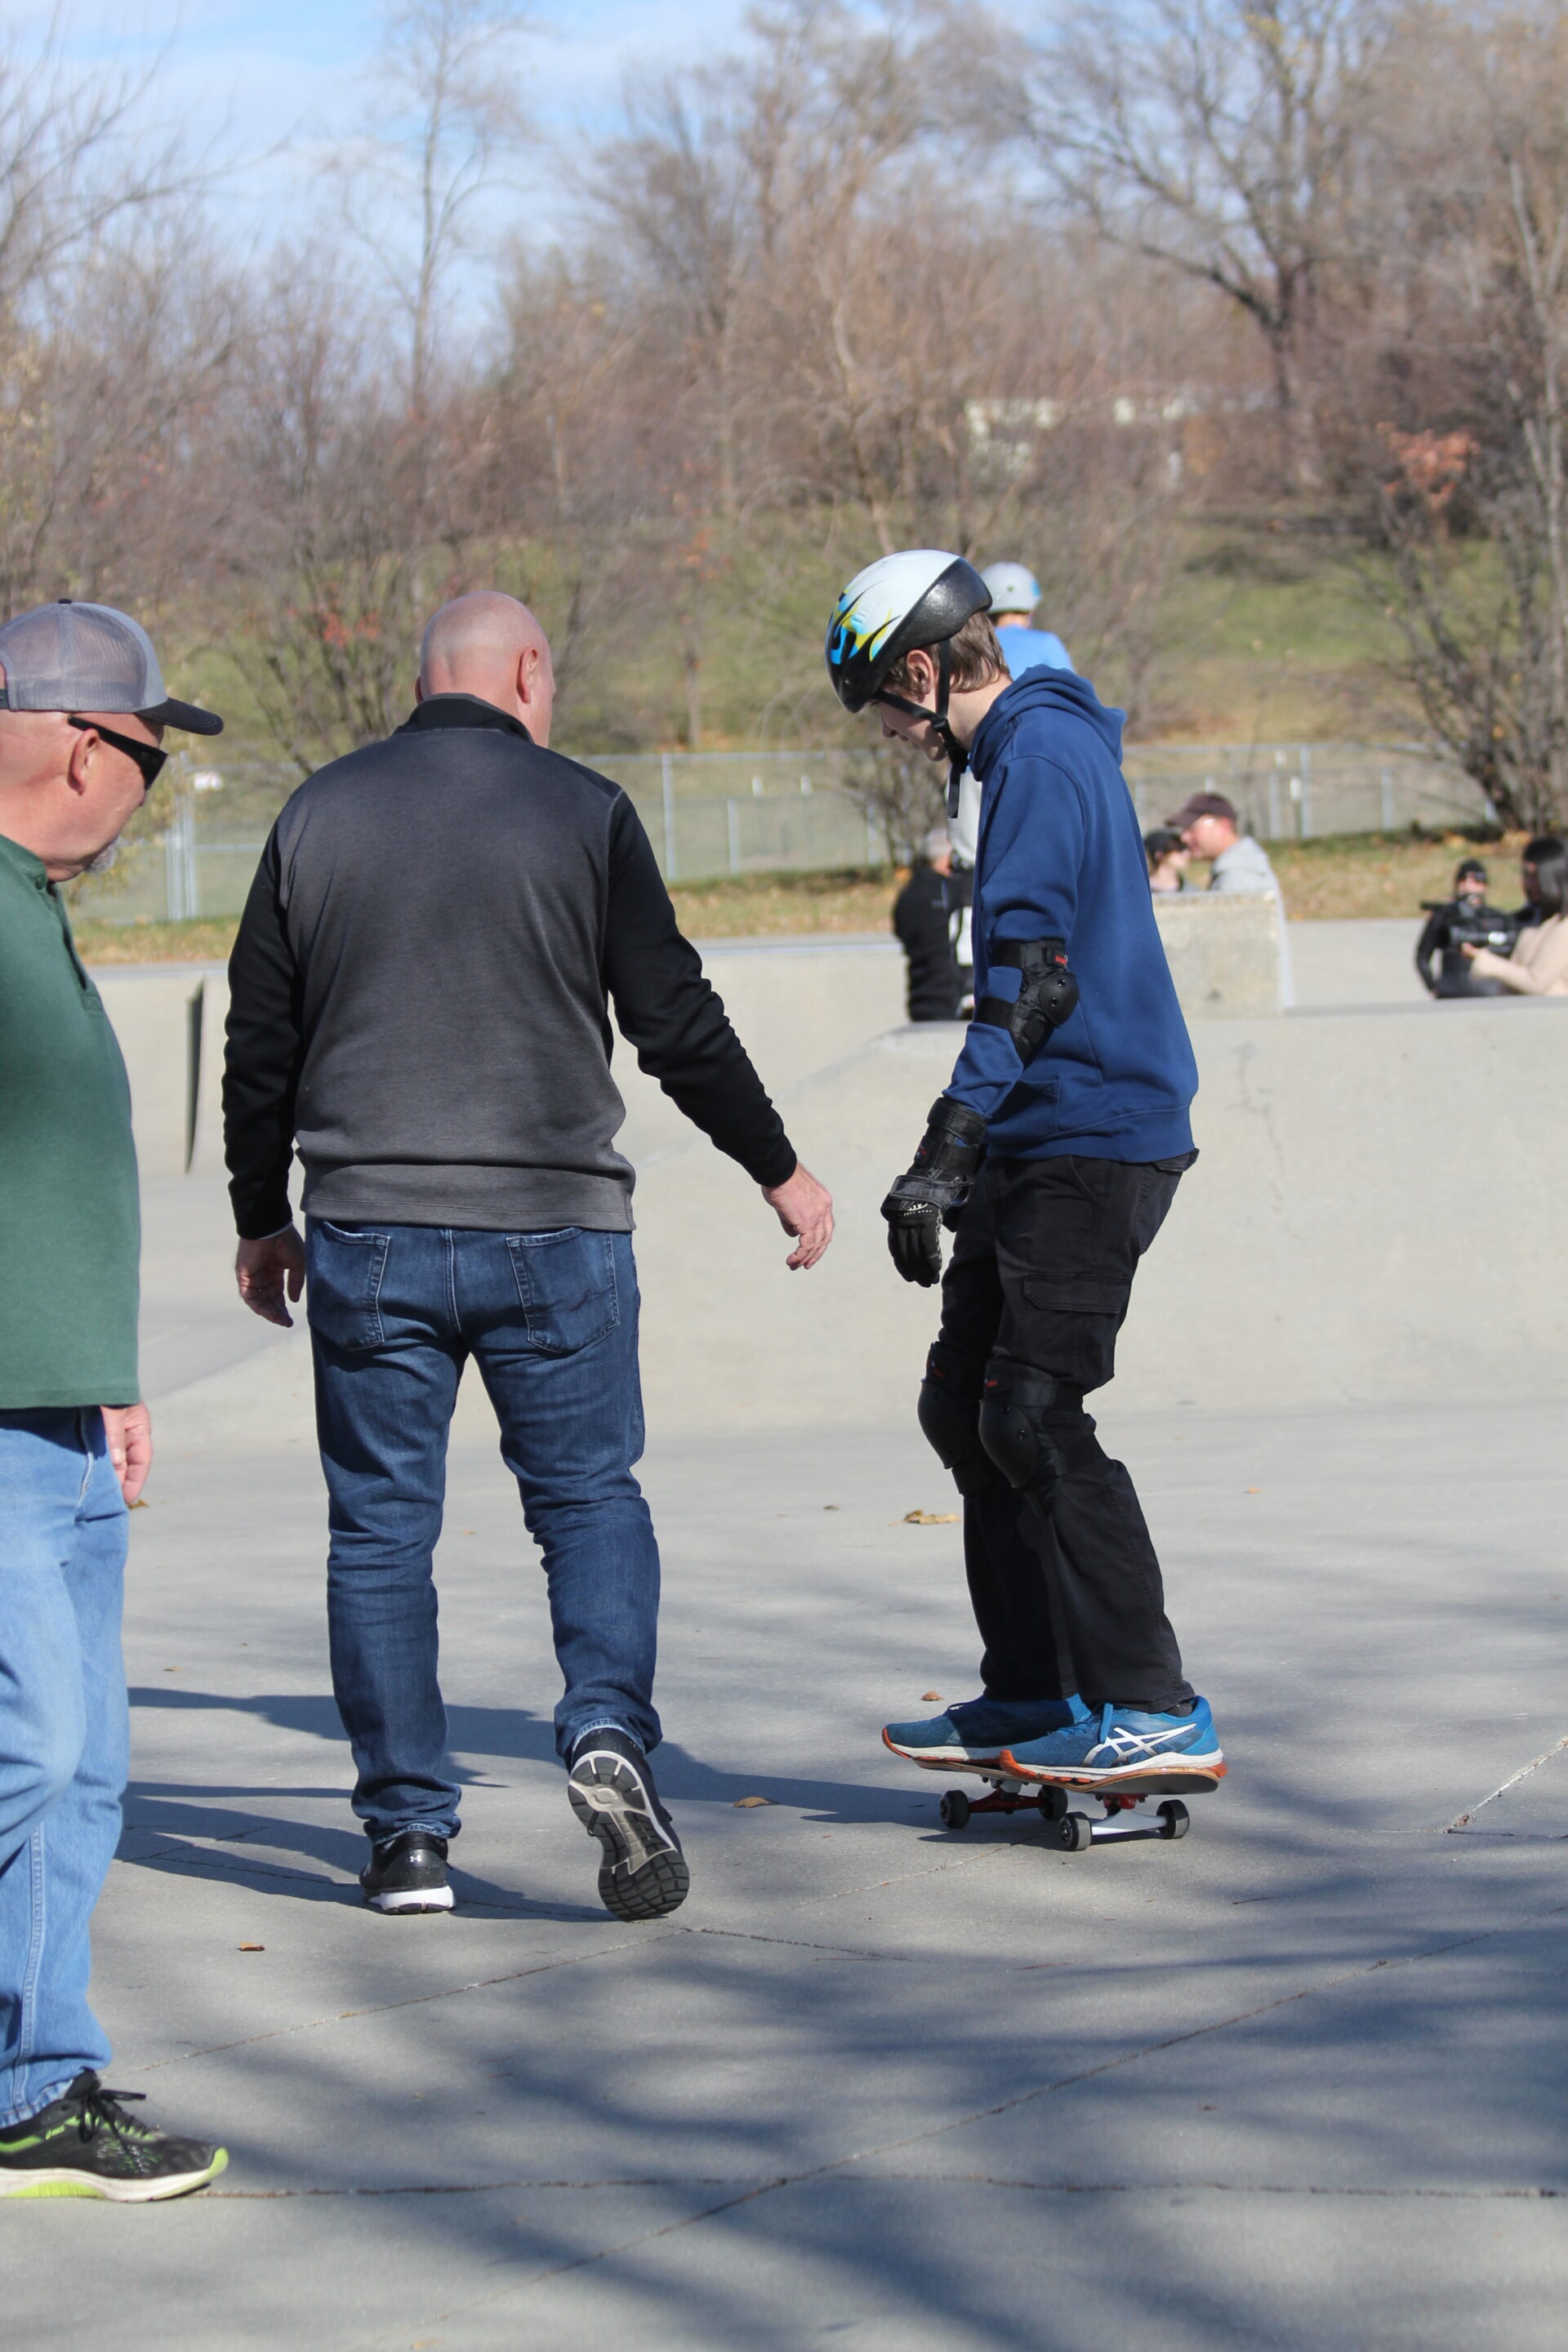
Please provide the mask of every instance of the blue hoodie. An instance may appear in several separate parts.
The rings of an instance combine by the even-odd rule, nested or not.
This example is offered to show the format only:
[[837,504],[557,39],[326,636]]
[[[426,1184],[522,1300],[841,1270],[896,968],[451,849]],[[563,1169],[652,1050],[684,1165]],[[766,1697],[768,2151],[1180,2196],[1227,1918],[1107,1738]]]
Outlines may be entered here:
[[1077,1155],[1137,1163],[1177,1156],[1192,1149],[1189,1107],[1197,1087],[1196,1067],[1153,913],[1137,814],[1120,767],[1121,712],[1103,708],[1087,679],[1054,669],[1026,675],[994,703],[978,730],[969,758],[983,788],[973,904],[974,993],[1016,1002],[1023,979],[1016,966],[990,967],[997,941],[1062,939],[1081,994],[1070,1018],[1044,1040],[1026,1066],[1006,1028],[973,1022],[948,1093],[988,1119],[988,1150],[1000,1156],[1031,1159]]

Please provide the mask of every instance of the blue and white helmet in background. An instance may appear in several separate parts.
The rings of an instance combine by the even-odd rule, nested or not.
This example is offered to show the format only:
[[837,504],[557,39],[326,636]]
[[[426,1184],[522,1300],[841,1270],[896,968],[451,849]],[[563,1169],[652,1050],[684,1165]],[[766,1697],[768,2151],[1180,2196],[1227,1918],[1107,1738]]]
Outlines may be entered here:
[[[835,691],[847,712],[858,713],[877,696],[884,679],[901,656],[918,646],[944,646],[973,614],[987,609],[992,601],[985,581],[967,561],[946,551],[901,551],[876,561],[853,577],[837,602],[827,633],[825,657]],[[945,718],[945,692],[941,698],[942,716]]]
[[986,567],[982,576],[989,592],[993,612],[997,614],[1018,613],[1032,614],[1043,596],[1040,585],[1026,566],[1015,562],[998,562]]

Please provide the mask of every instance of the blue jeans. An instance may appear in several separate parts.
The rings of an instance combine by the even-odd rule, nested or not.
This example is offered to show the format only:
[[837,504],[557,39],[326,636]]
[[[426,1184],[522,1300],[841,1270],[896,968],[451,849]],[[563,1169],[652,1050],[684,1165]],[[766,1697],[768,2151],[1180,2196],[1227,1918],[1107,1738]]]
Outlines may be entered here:
[[630,1234],[574,1229],[539,1233],[338,1224],[311,1218],[307,1235],[307,1306],[315,1364],[318,1432],[330,1499],[328,1608],[334,1693],[358,1770],[353,1806],[374,1840],[416,1826],[447,1838],[457,1833],[458,1793],[446,1759],[447,1722],[437,1679],[437,1608],[431,1558],[441,1528],[448,1430],[463,1366],[472,1355],[500,1423],[502,1457],[518,1480],[526,1526],[541,1547],[563,1695],[555,1711],[556,1746],[563,1759],[584,1732],[613,1725],[650,1750],[660,1737],[652,1702],[660,1565],[650,1517],[633,1473],[645,1436],[637,1369],[637,1292]]
[[79,2071],[107,2066],[110,2047],[88,2002],[90,1918],[117,1843],[128,1759],[128,1709],[120,1638],[127,1518],[119,1483],[108,1460],[100,1413],[96,1409],[0,1411],[0,2128],[26,2120],[59,2095]]

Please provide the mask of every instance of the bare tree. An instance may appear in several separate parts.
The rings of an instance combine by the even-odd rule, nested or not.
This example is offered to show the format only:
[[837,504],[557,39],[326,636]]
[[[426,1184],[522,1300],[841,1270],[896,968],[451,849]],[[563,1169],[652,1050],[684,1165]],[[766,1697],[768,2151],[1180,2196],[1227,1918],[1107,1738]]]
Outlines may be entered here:
[[1381,517],[1397,584],[1392,610],[1404,639],[1395,671],[1414,691],[1436,738],[1488,793],[1504,822],[1538,830],[1568,823],[1568,151],[1562,130],[1568,109],[1568,34],[1558,13],[1521,8],[1487,25],[1483,40],[1458,23],[1447,58],[1463,121],[1450,122],[1428,178],[1428,209],[1439,224],[1425,260],[1455,362],[1446,414],[1417,430],[1384,424]]
[[1366,152],[1388,14],[1381,0],[1107,0],[1087,19],[1080,6],[1059,16],[1014,110],[1019,130],[1063,202],[1110,240],[1215,288],[1253,323],[1267,345],[1287,477],[1300,490],[1321,485],[1310,344],[1327,274],[1351,257],[1358,239],[1357,184]]
[[512,0],[392,0],[383,13],[383,45],[372,74],[373,106],[363,140],[339,160],[352,226],[374,258],[406,327],[408,389],[414,416],[423,420],[430,412],[438,328],[454,264],[476,248],[475,215],[504,160],[517,152],[527,132],[527,117],[519,90],[513,44],[533,18]]

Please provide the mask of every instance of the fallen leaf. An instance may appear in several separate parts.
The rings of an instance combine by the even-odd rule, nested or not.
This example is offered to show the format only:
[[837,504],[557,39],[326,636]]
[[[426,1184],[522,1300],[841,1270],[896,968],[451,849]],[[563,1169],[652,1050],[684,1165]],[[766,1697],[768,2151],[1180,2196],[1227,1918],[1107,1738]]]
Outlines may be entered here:
[[1257,1486],[1250,1486],[1245,1491],[1249,1494],[1257,1494],[1261,1490]]
[[956,1523],[961,1516],[957,1512],[939,1514],[920,1509],[906,1513],[902,1521],[891,1524],[905,1524],[927,1526]]
[[733,1809],[750,1809],[772,1805],[776,1801],[759,1794],[752,1794],[735,1801]]
[[830,1505],[823,1507],[824,1510],[829,1512],[837,1512],[840,1510],[841,1507]]
[[177,1666],[166,1666],[163,1671],[172,1674],[181,1671]]
[[150,1507],[149,1504],[142,1498],[139,1498],[127,1506],[128,1509],[142,1509]]
[[258,1952],[264,1951],[266,1948],[263,1944],[257,1942],[246,1942],[238,1945],[237,1949],[243,1952]]
[[920,1695],[922,1702],[931,1702],[941,1701],[942,1695],[939,1692],[932,1689]]

